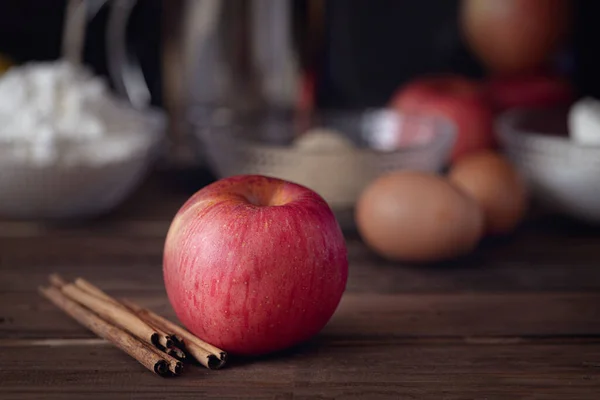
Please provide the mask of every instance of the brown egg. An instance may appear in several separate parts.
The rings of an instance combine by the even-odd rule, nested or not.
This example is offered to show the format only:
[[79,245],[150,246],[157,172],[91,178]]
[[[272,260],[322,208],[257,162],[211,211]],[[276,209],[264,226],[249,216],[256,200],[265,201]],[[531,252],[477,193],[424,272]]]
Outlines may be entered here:
[[527,195],[525,185],[518,173],[510,163],[501,155],[491,151],[482,151],[463,157],[453,166],[449,174],[449,180],[462,189],[477,201],[484,213],[487,234],[505,234],[511,232],[523,218],[527,208]]
[[475,248],[482,234],[483,226],[483,215],[476,202],[440,176],[420,172],[400,171],[387,174],[378,178],[363,191],[357,203],[356,212],[356,221],[359,232],[366,244],[379,254],[389,259],[419,262],[429,262],[447,259],[466,254]]

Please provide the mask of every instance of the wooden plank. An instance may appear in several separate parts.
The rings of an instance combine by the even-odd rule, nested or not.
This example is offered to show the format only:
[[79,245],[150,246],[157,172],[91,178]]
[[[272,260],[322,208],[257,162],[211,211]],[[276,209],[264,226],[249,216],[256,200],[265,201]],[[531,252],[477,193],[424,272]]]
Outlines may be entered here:
[[[534,241],[528,246],[502,244],[485,247],[470,257],[453,263],[431,266],[418,266],[387,262],[376,257],[359,241],[350,239],[348,244],[350,264],[348,291],[380,293],[415,292],[498,291],[581,291],[596,292],[600,290],[600,267],[596,264],[600,257],[600,242],[568,246],[549,242],[545,245]],[[51,237],[37,238],[0,238],[0,292],[31,290],[33,282],[39,282],[51,271],[56,270],[68,275],[84,275],[99,284],[122,287],[132,282],[142,282],[153,287],[161,286],[160,270],[164,238],[109,234],[81,236],[71,233]]]
[[375,256],[359,241],[350,241],[348,246],[351,265],[348,290],[354,292],[358,291],[381,293],[414,292],[497,291],[585,291],[596,292],[600,290],[600,239],[587,242],[573,243],[566,239],[558,241],[533,239],[501,243],[489,243],[482,246],[472,255],[452,262],[426,266],[410,265],[385,261]]
[[[515,336],[600,336],[600,294],[555,293],[474,293],[434,294],[401,294],[389,295],[348,293],[344,297],[336,313],[322,334],[326,336],[352,338],[428,337]],[[3,295],[0,304],[0,315],[4,322],[0,324],[0,338],[76,338],[93,336],[35,293],[16,292]],[[135,291],[111,290],[112,294],[118,296],[126,295],[138,302],[172,319],[176,319],[163,290],[141,290]]]
[[600,343],[582,344],[542,344],[533,346],[513,345],[409,345],[368,341],[347,342],[330,338],[314,341],[294,351],[253,360],[233,360],[227,369],[211,372],[198,368],[190,369],[179,378],[165,379],[150,374],[122,353],[108,345],[39,346],[34,348],[1,346],[3,365],[0,371],[0,392],[3,399],[31,399],[35,398],[88,399],[114,398],[153,399],[167,396],[171,399],[193,398],[322,399],[340,398],[355,399],[375,398],[460,399],[470,398],[503,399],[509,398],[530,399],[596,399],[600,390]]
[[130,269],[131,274],[123,277],[127,281],[133,274],[143,281],[147,281],[144,276],[148,269],[161,265],[164,240],[150,238],[102,236],[97,237],[71,235],[45,238],[15,239],[0,239],[0,246],[0,292],[7,291],[32,290],[31,281],[38,282],[43,274],[47,275],[52,271],[59,271],[78,275],[83,274],[92,279],[98,276],[118,276]]
[[355,295],[351,294],[345,297],[336,314],[324,332],[330,335],[378,337],[393,336],[494,336],[600,335],[600,295],[595,294],[523,293],[498,293],[494,294],[466,293],[458,294]]

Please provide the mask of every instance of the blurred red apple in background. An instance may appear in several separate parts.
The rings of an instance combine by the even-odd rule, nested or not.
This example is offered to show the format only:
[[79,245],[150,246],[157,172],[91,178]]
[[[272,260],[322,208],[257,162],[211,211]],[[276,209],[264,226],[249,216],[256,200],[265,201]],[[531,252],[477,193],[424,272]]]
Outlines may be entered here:
[[255,175],[245,175],[223,179],[205,187],[192,196],[177,213],[170,228],[165,245],[163,269],[166,289],[170,301],[179,319],[195,335],[234,354],[257,355],[284,349],[306,340],[319,332],[330,319],[337,307],[346,286],[348,270],[347,251],[343,234],[329,206],[319,195],[307,188],[282,180]]
[[491,107],[483,89],[479,83],[457,75],[439,75],[419,78],[400,88],[395,94],[391,102],[391,107],[397,111],[411,114],[436,116],[448,119],[453,122],[456,128],[457,138],[451,156],[453,161],[470,152],[481,149],[493,147],[494,141],[492,129],[493,125],[493,115]]
[[572,86],[566,78],[548,73],[532,74],[534,73],[514,76],[499,76],[491,77],[486,85],[489,96],[496,111],[500,112],[510,108],[521,107],[553,107],[565,105],[569,105],[574,99],[574,91]]
[[466,41],[470,48],[490,71],[496,74],[512,74],[533,71],[547,63],[554,52],[563,44],[569,33],[572,22],[572,1],[565,0],[462,0],[460,11],[460,24]]

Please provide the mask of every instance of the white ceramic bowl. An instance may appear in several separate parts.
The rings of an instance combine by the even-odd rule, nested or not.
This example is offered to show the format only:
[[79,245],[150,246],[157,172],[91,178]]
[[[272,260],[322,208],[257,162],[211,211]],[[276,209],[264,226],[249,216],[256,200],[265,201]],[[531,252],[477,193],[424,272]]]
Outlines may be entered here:
[[[149,167],[156,157],[159,145],[164,137],[165,120],[160,112],[153,110],[141,113],[137,117],[141,128],[139,132],[124,132],[134,140],[133,151],[127,156],[115,157],[109,162],[95,163],[87,161],[83,162],[72,160],[71,162],[44,166],[35,165],[24,160],[19,154],[28,151],[23,144],[8,143],[0,144],[0,217],[7,218],[47,221],[95,217],[108,212],[120,204],[134,190],[144,177]],[[120,148],[119,138],[114,139],[73,144],[65,144],[74,150],[73,154],[101,155],[110,148]]]
[[523,175],[535,199],[553,210],[590,223],[600,223],[600,147],[578,145],[569,139],[567,129],[567,110],[550,110],[519,109],[506,112],[498,118],[496,126],[499,141],[505,153]]

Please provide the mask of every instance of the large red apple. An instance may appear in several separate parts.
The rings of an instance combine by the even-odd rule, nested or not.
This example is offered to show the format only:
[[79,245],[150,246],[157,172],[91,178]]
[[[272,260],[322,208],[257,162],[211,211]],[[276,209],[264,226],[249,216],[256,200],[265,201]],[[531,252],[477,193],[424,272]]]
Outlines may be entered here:
[[478,150],[492,147],[494,143],[492,128],[493,124],[493,112],[484,91],[480,84],[469,79],[455,75],[440,75],[419,78],[400,88],[394,96],[391,103],[391,107],[398,111],[411,114],[436,116],[448,119],[453,122],[456,128],[457,138],[451,156],[452,162],[465,154]]
[[257,355],[284,349],[309,339],[323,328],[336,310],[346,285],[348,272],[347,250],[342,232],[330,208],[320,196],[310,189],[282,180],[255,175],[244,175],[222,179],[201,189],[186,202],[174,217],[165,244],[163,270],[168,297],[180,321],[193,333],[204,340],[234,354]]

